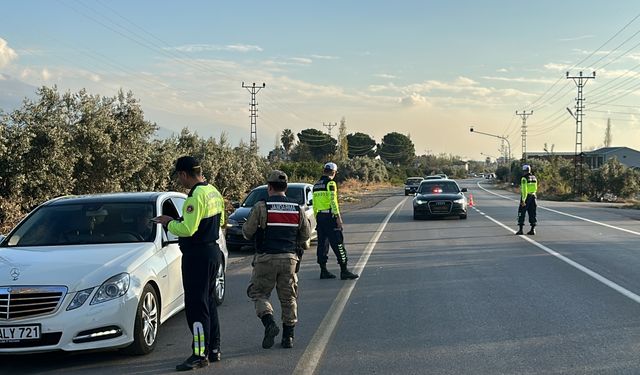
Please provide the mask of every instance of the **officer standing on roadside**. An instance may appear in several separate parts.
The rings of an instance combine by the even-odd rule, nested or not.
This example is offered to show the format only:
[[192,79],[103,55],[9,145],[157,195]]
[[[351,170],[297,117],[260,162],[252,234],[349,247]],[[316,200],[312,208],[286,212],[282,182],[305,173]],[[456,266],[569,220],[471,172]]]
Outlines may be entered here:
[[244,237],[248,240],[254,239],[256,252],[254,257],[252,278],[247,291],[248,296],[254,301],[256,313],[265,327],[262,347],[266,349],[271,348],[278,333],[279,329],[273,317],[273,308],[268,298],[275,285],[281,305],[283,329],[281,347],[286,348],[293,348],[294,329],[297,319],[297,273],[303,251],[306,247],[306,241],[310,238],[311,228],[303,210],[298,203],[286,197],[287,183],[287,176],[283,171],[273,170],[267,179],[269,197],[264,201],[257,202],[252,209],[248,218],[242,229]]
[[216,304],[214,296],[215,280],[220,258],[220,249],[217,241],[219,237],[219,228],[224,225],[224,200],[217,189],[205,181],[199,161],[190,156],[183,156],[177,160],[173,174],[184,188],[191,189],[184,203],[180,220],[166,215],[160,216],[154,219],[167,228],[169,232],[179,237],[179,246],[182,253],[182,274],[186,316],[189,327],[193,335],[193,354],[175,368],[180,372],[208,366],[209,361],[220,361],[220,330]]
[[529,221],[531,228],[527,235],[536,235],[535,228],[537,221],[536,215],[537,205],[536,201],[537,183],[537,179],[531,172],[531,166],[526,164],[522,167],[524,174],[520,181],[521,197],[518,213],[518,222],[519,230],[514,234],[518,235],[522,235],[524,226],[525,216],[528,212]]
[[323,172],[323,176],[315,184],[313,188],[313,207],[316,218],[317,226],[317,261],[321,268],[320,279],[334,279],[336,276],[327,270],[326,265],[328,258],[329,245],[333,249],[341,269],[340,278],[343,280],[359,278],[359,276],[349,271],[347,267],[347,254],[344,246],[343,229],[343,224],[338,204],[337,185],[334,179],[337,172],[337,166],[334,162],[329,162],[324,165]]

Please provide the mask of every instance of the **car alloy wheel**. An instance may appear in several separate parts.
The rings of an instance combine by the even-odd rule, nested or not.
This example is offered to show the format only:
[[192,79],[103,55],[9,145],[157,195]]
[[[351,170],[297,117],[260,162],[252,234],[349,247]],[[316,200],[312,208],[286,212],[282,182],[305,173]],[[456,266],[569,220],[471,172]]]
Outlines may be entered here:
[[158,317],[157,302],[154,294],[150,292],[145,294],[143,301],[142,310],[142,324],[143,326],[142,331],[145,342],[148,346],[152,346],[156,340],[158,328]]
[[133,343],[124,349],[127,353],[135,355],[142,355],[147,354],[153,351],[157,342],[157,337],[159,325],[159,310],[157,292],[149,283],[144,288],[136,312],[133,337],[134,339]]
[[225,287],[226,277],[223,262],[220,261],[217,274],[215,280],[215,285],[214,289],[216,304],[220,306],[223,302],[225,297]]

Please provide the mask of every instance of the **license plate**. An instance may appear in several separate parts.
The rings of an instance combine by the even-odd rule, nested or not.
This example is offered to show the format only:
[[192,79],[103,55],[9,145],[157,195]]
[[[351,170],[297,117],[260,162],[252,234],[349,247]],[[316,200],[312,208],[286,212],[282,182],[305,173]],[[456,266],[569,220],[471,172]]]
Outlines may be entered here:
[[15,342],[26,340],[40,339],[41,331],[41,325],[22,325],[20,326],[0,326],[0,343]]

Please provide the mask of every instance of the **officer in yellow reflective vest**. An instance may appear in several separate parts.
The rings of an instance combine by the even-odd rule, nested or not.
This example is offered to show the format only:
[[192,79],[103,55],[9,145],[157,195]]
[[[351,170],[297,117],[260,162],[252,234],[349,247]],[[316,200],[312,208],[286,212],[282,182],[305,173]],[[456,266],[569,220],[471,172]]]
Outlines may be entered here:
[[521,197],[518,213],[518,222],[519,230],[514,234],[518,235],[522,235],[524,226],[525,216],[528,212],[529,221],[531,228],[527,235],[536,235],[535,228],[537,221],[536,213],[537,205],[536,201],[537,185],[537,181],[536,176],[532,174],[530,165],[525,164],[522,169],[524,173],[520,183]]
[[190,156],[184,156],[177,160],[173,174],[184,188],[191,189],[184,203],[181,218],[177,219],[165,215],[154,218],[179,238],[179,244],[182,255],[182,273],[186,318],[193,335],[193,354],[175,368],[180,372],[208,366],[209,361],[220,361],[220,329],[214,293],[216,275],[220,260],[220,249],[217,242],[220,228],[224,225],[224,199],[216,188],[205,181],[199,161]]
[[326,265],[328,258],[328,251],[330,245],[336,255],[338,263],[341,268],[340,276],[342,280],[353,279],[358,278],[358,275],[349,271],[347,267],[347,253],[344,245],[343,230],[343,224],[338,204],[337,185],[334,180],[337,172],[337,164],[329,162],[324,165],[323,176],[315,184],[313,188],[313,207],[317,225],[317,261],[321,268],[320,279],[332,279],[337,277],[327,270]]

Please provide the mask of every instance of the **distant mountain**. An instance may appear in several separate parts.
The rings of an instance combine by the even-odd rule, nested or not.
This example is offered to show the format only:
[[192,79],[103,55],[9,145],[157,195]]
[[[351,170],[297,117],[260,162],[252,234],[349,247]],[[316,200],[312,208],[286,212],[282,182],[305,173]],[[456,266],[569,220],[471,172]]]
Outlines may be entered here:
[[34,98],[35,96],[37,88],[5,74],[0,73],[0,107],[3,111],[8,112],[19,108],[26,97]]

